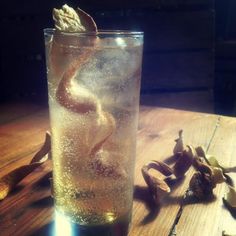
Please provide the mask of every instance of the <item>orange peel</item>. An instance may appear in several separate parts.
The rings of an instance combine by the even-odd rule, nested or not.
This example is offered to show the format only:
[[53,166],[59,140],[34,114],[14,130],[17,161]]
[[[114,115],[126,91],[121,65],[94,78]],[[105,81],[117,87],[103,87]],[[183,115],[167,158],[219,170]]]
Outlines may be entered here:
[[0,200],[2,200],[7,197],[7,196],[15,187],[19,182],[33,171],[38,167],[48,160],[49,154],[51,148],[50,141],[50,136],[49,132],[47,132],[43,146],[40,149],[34,156],[31,161],[30,164],[19,167],[8,173],[2,177],[0,179]]

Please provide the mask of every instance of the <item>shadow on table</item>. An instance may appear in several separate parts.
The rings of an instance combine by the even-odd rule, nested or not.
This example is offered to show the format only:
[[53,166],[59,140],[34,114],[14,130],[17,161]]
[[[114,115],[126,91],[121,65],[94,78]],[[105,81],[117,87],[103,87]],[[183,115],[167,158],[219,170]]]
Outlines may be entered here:
[[43,176],[34,183],[34,186],[38,188],[38,187],[43,188],[49,188],[51,186],[50,183],[50,178],[52,178],[52,172],[47,172],[47,173],[43,175]]
[[153,221],[158,215],[160,210],[160,206],[157,206],[154,201],[150,193],[148,188],[146,187],[136,185],[134,189],[134,200],[143,202],[148,210],[149,210],[149,213],[142,219],[141,224],[144,225],[149,223]]
[[76,224],[65,222],[66,223],[60,222],[57,225],[54,221],[42,227],[31,234],[28,236],[54,236],[58,235],[69,236],[118,236],[128,236],[129,222],[126,221],[120,222],[119,222],[114,225],[109,224],[101,226],[79,226]]
[[53,233],[54,229],[53,231],[54,227],[54,222],[50,222],[52,223],[49,223],[36,230],[36,231],[28,235],[29,236],[51,236],[55,235]]
[[53,198],[51,196],[48,196],[44,197],[32,203],[30,206],[34,208],[40,208],[49,207],[53,207]]

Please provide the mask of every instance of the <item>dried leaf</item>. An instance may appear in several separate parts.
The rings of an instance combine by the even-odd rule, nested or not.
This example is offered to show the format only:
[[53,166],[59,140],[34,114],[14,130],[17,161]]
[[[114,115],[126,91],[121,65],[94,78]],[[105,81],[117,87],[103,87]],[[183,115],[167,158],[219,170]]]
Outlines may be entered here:
[[91,32],[95,32],[97,31],[97,27],[95,22],[91,16],[81,9],[79,8],[77,8],[77,14],[79,15],[82,25],[85,27],[86,31]]
[[10,172],[1,178],[0,179],[0,200],[3,200],[14,188],[19,182],[34,170],[41,165],[48,159],[48,155],[47,155],[50,150],[50,135],[47,131],[45,141],[41,149],[37,152],[28,165],[24,165]]
[[175,140],[176,143],[173,150],[174,155],[178,153],[179,152],[183,152],[184,148],[183,137],[183,130],[180,130],[179,133],[179,138]]

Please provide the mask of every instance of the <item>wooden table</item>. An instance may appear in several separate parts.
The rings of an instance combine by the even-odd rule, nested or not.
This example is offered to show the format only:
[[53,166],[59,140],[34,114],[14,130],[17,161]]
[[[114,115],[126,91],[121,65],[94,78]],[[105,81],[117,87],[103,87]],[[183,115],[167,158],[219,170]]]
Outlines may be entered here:
[[[137,155],[135,179],[135,188],[132,225],[129,236],[169,236],[175,225],[175,232],[177,236],[210,236],[221,236],[223,230],[236,235],[236,221],[234,217],[224,206],[222,198],[227,189],[226,184],[219,184],[214,190],[214,197],[208,202],[187,202],[183,204],[183,196],[188,187],[189,180],[195,170],[190,169],[183,180],[173,187],[171,194],[165,199],[160,207],[156,207],[151,203],[149,193],[140,171],[142,165],[153,159],[167,161],[171,159],[172,152],[179,129],[183,129],[186,144],[190,144],[194,146],[203,145],[209,154],[215,155],[222,164],[236,166],[236,119],[222,116],[154,107],[141,107],[137,146]],[[50,194],[50,187],[48,179],[50,164],[44,164],[24,179],[12,193],[4,200],[0,202],[0,235],[8,236],[37,235],[47,235],[53,213],[53,204]],[[13,169],[28,162],[43,143],[45,131],[49,129],[48,110],[39,106],[20,105],[2,106],[0,110],[0,172],[1,176]],[[229,175],[236,181],[236,174]]]

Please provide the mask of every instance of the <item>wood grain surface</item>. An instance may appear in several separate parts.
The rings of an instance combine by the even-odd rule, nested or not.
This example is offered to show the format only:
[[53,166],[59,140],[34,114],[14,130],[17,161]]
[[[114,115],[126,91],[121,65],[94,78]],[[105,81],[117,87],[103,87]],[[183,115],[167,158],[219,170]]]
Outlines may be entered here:
[[[228,117],[171,109],[141,106],[137,139],[137,150],[134,191],[133,218],[129,236],[143,235],[148,236],[169,236],[175,225],[175,234],[185,236],[191,235],[198,236],[221,235],[223,230],[236,234],[236,221],[233,215],[223,206],[222,198],[226,190],[226,184],[221,184],[215,189],[213,200],[206,202],[184,202],[183,197],[194,170],[190,169],[184,178],[171,185],[171,192],[158,207],[152,204],[149,193],[140,171],[141,167],[150,160],[161,160],[171,165],[173,164],[172,152],[179,129],[183,129],[185,142],[194,146],[202,145],[211,154],[215,155],[223,164],[232,166],[236,164],[236,119]],[[53,202],[51,196],[49,180],[51,165],[50,160],[37,169],[23,180],[11,194],[4,200],[0,202],[0,235],[8,236],[13,235],[19,236],[30,235],[49,235],[49,230],[53,220]],[[49,128],[48,113],[47,109],[36,110],[32,109],[31,114],[29,109],[26,115],[19,113],[18,117],[9,114],[9,122],[4,118],[4,123],[0,124],[0,148],[1,152],[0,165],[0,177],[18,166],[28,163],[43,142],[45,133]],[[232,173],[231,178],[236,181],[236,176]],[[3,116],[7,117],[7,110]]]

